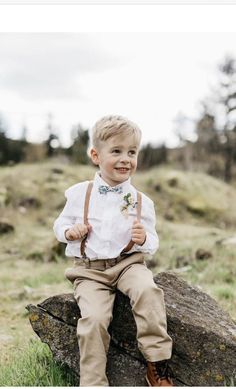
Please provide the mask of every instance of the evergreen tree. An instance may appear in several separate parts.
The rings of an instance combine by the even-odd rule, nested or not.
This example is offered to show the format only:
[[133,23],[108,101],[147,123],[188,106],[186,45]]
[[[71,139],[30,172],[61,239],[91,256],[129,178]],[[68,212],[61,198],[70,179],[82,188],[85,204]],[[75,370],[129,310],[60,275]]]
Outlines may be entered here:
[[48,121],[47,125],[48,137],[46,141],[45,140],[46,149],[46,153],[47,157],[52,157],[56,152],[60,144],[58,135],[56,134],[56,130],[52,122],[53,116],[50,112],[48,115]]
[[232,178],[232,172],[233,164],[236,159],[236,60],[231,57],[226,57],[218,67],[218,84],[214,89],[212,95],[203,102],[203,111],[196,123],[197,143],[196,141],[195,148],[199,160],[207,159],[211,155],[222,155],[224,160],[224,180],[230,182]]
[[77,163],[84,164],[88,164],[89,160],[87,153],[88,146],[89,142],[89,132],[88,130],[83,128],[79,123],[78,125],[74,126],[72,130],[72,135],[73,143],[69,150],[70,155],[72,156],[72,160]]
[[8,160],[9,151],[9,147],[8,140],[6,136],[6,126],[4,120],[0,114],[0,164],[6,164]]
[[139,168],[144,169],[167,162],[168,156],[167,148],[166,148],[165,144],[155,147],[150,144],[152,143],[148,143],[148,144],[142,147],[140,151],[138,160],[139,166]]
[[220,123],[219,128],[222,134],[221,138],[222,144],[222,148],[225,162],[224,175],[225,181],[231,181],[232,177],[232,169],[236,154],[236,60],[231,57],[226,57],[218,67],[219,71],[219,83],[217,99],[217,104],[220,111]]
[[217,130],[215,116],[209,112],[207,107],[204,104],[204,109],[201,117],[197,120],[196,125],[196,130],[197,138],[196,145],[198,156],[205,157],[210,153],[211,154],[219,153],[221,148],[220,139],[220,135]]

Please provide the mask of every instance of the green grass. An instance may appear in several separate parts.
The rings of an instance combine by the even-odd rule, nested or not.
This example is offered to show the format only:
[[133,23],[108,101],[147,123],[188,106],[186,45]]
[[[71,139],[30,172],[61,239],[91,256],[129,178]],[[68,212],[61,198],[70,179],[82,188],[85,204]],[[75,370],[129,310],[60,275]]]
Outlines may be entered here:
[[[63,279],[63,273],[60,272],[61,267],[56,263],[55,262],[55,267],[51,266],[40,274],[34,275],[27,277],[23,278],[23,281],[25,285],[30,287],[33,288],[37,288],[44,284],[48,285],[59,284]],[[60,271],[54,271],[56,267]]]
[[[74,183],[94,178],[95,169],[90,166],[66,165],[56,161],[51,161],[40,164],[21,164],[0,169],[0,179],[3,190],[2,199],[7,191],[5,206],[1,206],[1,217],[14,224],[15,232],[0,236],[0,300],[0,386],[65,386],[74,385],[71,376],[67,376],[66,371],[53,362],[50,350],[38,340],[29,343],[30,338],[35,337],[25,307],[30,303],[38,304],[47,298],[56,294],[72,292],[72,286],[64,277],[65,268],[71,266],[71,259],[66,259],[56,255],[53,262],[48,262],[56,241],[51,226],[65,203],[64,190]],[[160,239],[160,248],[153,258],[157,265],[152,269],[154,273],[171,270],[176,272],[190,284],[198,286],[212,297],[236,320],[236,273],[235,246],[224,246],[218,243],[222,239],[235,235],[236,217],[236,185],[230,186],[207,175],[176,171],[165,166],[137,173],[132,181],[137,188],[153,199],[157,214],[157,228]],[[17,206],[19,200],[30,195],[40,201],[41,207],[34,209],[22,209]],[[211,252],[212,257],[204,260],[198,260],[195,253],[199,248]],[[57,166],[63,173],[58,175],[52,170]]]
[[47,345],[43,344],[38,340],[32,340],[27,347],[14,353],[11,359],[0,366],[0,386],[74,386],[79,385],[76,381],[76,377],[67,371],[67,369],[57,364],[53,359],[50,351]]
[[[216,243],[219,239],[231,234],[234,235],[234,231],[226,230],[224,231],[219,229],[203,226],[194,226],[190,224],[182,223],[173,223],[162,220],[159,220],[160,240],[160,248],[154,256],[157,266],[151,270],[155,273],[162,271],[175,271],[190,284],[200,287],[205,292],[211,295],[221,306],[225,310],[236,320],[236,275],[235,246],[224,246]],[[212,257],[207,259],[202,260],[196,259],[196,251],[201,248],[211,253]]]

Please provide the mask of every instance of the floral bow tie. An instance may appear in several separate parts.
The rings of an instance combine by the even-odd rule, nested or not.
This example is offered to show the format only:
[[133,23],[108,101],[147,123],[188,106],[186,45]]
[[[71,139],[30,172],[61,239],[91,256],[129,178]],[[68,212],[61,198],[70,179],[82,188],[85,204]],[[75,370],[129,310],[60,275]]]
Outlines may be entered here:
[[111,187],[104,185],[100,185],[98,188],[99,193],[101,194],[105,194],[105,195],[109,192],[111,192],[119,194],[123,193],[123,189],[122,186]]

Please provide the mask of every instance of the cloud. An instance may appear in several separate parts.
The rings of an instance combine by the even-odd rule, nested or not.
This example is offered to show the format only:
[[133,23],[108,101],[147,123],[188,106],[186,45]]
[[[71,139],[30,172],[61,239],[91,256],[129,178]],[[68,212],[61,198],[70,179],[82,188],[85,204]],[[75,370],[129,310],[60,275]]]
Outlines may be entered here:
[[80,81],[84,75],[92,74],[104,71],[121,65],[122,60],[113,53],[109,52],[96,41],[95,36],[83,33],[0,33],[0,50],[1,54],[0,73],[0,87],[9,90],[23,98],[28,99],[72,99],[77,98],[86,100],[86,90],[81,89]]

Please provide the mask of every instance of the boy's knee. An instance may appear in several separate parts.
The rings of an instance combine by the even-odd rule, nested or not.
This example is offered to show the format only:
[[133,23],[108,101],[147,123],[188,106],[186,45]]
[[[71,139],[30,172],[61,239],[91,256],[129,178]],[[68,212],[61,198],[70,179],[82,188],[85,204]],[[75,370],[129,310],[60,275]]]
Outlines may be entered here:
[[85,317],[80,319],[80,321],[85,323],[86,321],[86,326],[93,328],[99,327],[103,327],[107,328],[109,325],[112,318],[112,315],[106,315],[103,313],[97,310],[93,312],[92,312],[88,315]]
[[133,299],[137,301],[138,300],[146,301],[157,300],[162,300],[164,297],[164,293],[162,289],[160,288],[153,282],[154,283],[144,283],[139,286],[133,295]]

